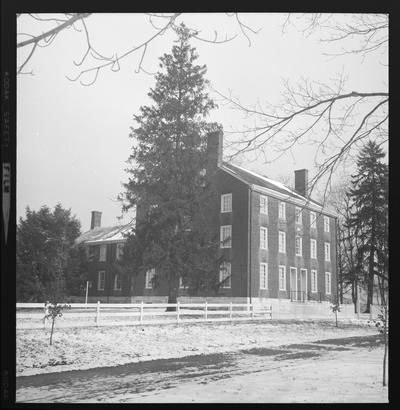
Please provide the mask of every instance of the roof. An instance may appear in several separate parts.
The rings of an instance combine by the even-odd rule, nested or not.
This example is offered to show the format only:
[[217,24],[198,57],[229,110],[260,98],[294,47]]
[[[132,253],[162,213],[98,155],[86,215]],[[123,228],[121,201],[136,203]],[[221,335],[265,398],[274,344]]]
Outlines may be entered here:
[[109,227],[97,227],[90,230],[84,233],[79,237],[77,238],[76,243],[79,244],[81,243],[94,244],[102,242],[110,243],[123,242],[127,239],[124,234],[127,234],[132,228],[131,223],[126,225],[120,225]]
[[[294,202],[301,203],[310,207],[317,207],[320,212],[323,208],[323,204],[320,203],[308,197],[308,198],[300,194],[296,191],[279,182],[265,176],[258,174],[257,173],[243,168],[235,164],[229,163],[224,161],[219,167],[220,169],[224,171],[260,192],[271,193],[270,191],[274,191],[278,197]],[[331,212],[325,209],[324,212],[336,216]]]

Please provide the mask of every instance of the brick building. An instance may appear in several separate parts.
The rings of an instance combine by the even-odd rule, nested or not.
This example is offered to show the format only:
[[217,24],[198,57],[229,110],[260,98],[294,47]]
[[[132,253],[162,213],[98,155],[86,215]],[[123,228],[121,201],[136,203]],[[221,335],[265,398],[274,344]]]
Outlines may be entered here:
[[[295,170],[295,190],[278,182],[223,160],[223,133],[213,133],[208,138],[208,163],[206,171],[216,184],[220,207],[212,217],[220,236],[220,252],[224,254],[226,260],[220,270],[220,282],[224,281],[218,295],[234,300],[243,299],[251,300],[284,299],[292,301],[323,300],[335,300],[337,293],[336,255],[336,215],[308,196],[308,170]],[[122,234],[130,226],[102,228],[96,223],[99,213],[93,211],[91,230],[83,234],[78,241],[86,244],[93,258],[90,273],[93,284],[91,294],[101,296],[167,296],[166,284],[162,284],[155,289],[150,285],[154,270],[135,276],[132,280],[118,279],[115,260],[123,245],[124,239]],[[186,290],[181,286],[179,295],[187,295]]]

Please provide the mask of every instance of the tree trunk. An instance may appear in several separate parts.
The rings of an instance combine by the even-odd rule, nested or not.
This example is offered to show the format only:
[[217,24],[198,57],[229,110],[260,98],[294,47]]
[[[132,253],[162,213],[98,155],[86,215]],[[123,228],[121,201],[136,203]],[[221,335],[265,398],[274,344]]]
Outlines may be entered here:
[[374,275],[374,250],[373,247],[370,251],[369,260],[369,270],[368,274],[367,291],[367,307],[365,313],[370,313],[371,309],[371,305],[373,304],[373,295]]
[[50,340],[50,345],[52,345],[52,341],[54,326],[55,318],[53,318],[52,323],[51,331]]
[[[168,302],[166,303],[176,304],[178,295],[177,289],[176,287],[172,285],[169,290],[168,298]],[[170,311],[176,311],[176,307],[172,306],[168,306],[166,310],[167,312]]]
[[357,282],[355,279],[352,283],[352,300],[354,305],[355,313],[359,313],[357,311],[357,305],[358,289]]
[[387,349],[388,345],[387,334],[387,324],[388,326],[387,320],[388,322],[387,313],[387,306],[385,306],[384,333],[384,343],[385,351],[384,349],[383,368],[383,386],[386,386],[386,367]]

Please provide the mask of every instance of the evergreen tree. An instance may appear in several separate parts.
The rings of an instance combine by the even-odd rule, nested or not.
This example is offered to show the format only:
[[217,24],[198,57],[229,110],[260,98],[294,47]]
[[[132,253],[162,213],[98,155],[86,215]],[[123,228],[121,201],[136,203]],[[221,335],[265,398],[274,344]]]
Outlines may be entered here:
[[58,203],[52,212],[47,206],[43,206],[37,211],[33,211],[27,206],[25,219],[21,218],[17,230],[17,279],[16,284],[17,300],[23,302],[27,301],[42,302],[46,300],[57,301],[64,296],[66,284],[69,284],[70,278],[76,276],[78,251],[74,249],[74,241],[80,234],[80,222],[71,214],[71,210],[65,209]]
[[[362,148],[357,161],[357,173],[352,176],[352,188],[349,193],[352,207],[351,215],[348,219],[347,224],[356,231],[360,243],[357,248],[358,267],[364,272],[364,280],[367,286],[367,313],[369,313],[373,299],[373,294],[375,275],[381,280],[388,281],[387,264],[388,252],[387,248],[388,204],[388,166],[381,161],[386,155],[374,141],[370,141]],[[384,266],[385,272],[381,267]]]
[[218,235],[210,222],[210,213],[215,201],[210,173],[204,171],[207,167],[207,135],[212,132],[221,132],[220,126],[207,120],[208,112],[216,106],[206,93],[206,67],[195,64],[198,56],[194,48],[188,43],[193,33],[182,24],[176,31],[178,38],[170,54],[164,54],[160,59],[160,71],[156,76],[156,85],[148,94],[154,103],[140,108],[140,114],[133,116],[138,126],[129,135],[137,141],[129,158],[129,182],[125,184],[125,210],[135,206],[137,210],[136,227],[128,238],[124,251],[124,263],[137,274],[154,268],[156,272],[153,283],[156,288],[161,281],[168,283],[169,303],[176,303],[180,279],[192,295],[213,287],[217,289],[218,283],[215,272],[217,268],[216,251],[219,246]]

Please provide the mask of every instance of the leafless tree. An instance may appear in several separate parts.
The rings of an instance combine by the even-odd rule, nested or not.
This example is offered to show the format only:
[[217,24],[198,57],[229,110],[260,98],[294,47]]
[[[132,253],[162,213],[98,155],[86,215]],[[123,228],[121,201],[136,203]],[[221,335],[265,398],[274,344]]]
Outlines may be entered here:
[[[114,52],[112,56],[107,56],[100,52],[94,45],[87,20],[92,17],[93,13],[65,13],[67,14],[47,15],[29,14],[25,16],[35,21],[39,26],[44,23],[53,25],[53,27],[37,35],[21,32],[17,33],[17,49],[30,48],[27,54],[18,65],[17,74],[33,74],[32,70],[24,71],[38,47],[41,48],[50,46],[58,36],[65,30],[72,28],[81,34],[86,45],[86,50],[78,61],[72,61],[79,72],[74,76],[66,76],[70,81],[79,81],[81,85],[88,86],[95,83],[100,72],[108,68],[115,72],[121,70],[120,62],[136,52],[141,56],[135,71],[137,73],[142,71],[148,73],[142,65],[149,47],[155,39],[164,35],[168,30],[177,28],[178,18],[185,18],[183,13],[146,13],[148,23],[154,30],[153,34],[137,45],[129,48],[118,54]],[[212,44],[220,44],[229,42],[235,39],[239,34],[226,34],[222,36],[215,29],[213,38],[208,38],[201,36],[199,31],[193,29],[193,39]],[[225,13],[229,18],[234,18],[241,35],[245,37],[249,45],[251,45],[251,35],[256,34],[258,31],[244,23],[238,13]],[[21,18],[22,14],[17,14],[17,18]],[[27,36],[27,40],[19,40]]]
[[[315,160],[316,172],[310,183],[310,193],[314,189],[318,181],[325,176],[326,180],[324,196],[331,185],[333,172],[352,154],[354,148],[367,138],[374,138],[383,144],[388,140],[388,117],[389,93],[387,87],[371,92],[345,89],[346,77],[343,72],[329,85],[305,79],[294,86],[285,81],[281,101],[277,104],[271,104],[247,106],[241,103],[239,99],[230,94],[225,94],[215,90],[227,105],[245,114],[249,119],[254,121],[255,125],[231,132],[233,139],[230,148],[235,147],[229,159],[237,158],[246,153],[262,152],[267,146],[270,153],[272,146],[277,155],[271,162],[289,152],[298,144],[311,144],[315,146]],[[298,20],[303,22],[302,33],[307,36],[323,28],[329,36],[320,40],[329,44],[346,41],[351,43],[349,48],[342,48],[335,56],[351,53],[360,54],[365,58],[370,53],[385,52],[388,45],[388,15],[378,14],[373,15],[357,14],[346,16],[346,22],[331,15],[317,14],[288,16],[282,28],[283,34],[291,24],[297,26]]]

